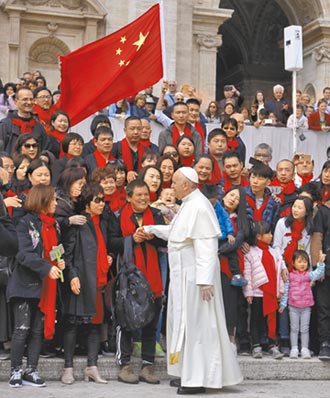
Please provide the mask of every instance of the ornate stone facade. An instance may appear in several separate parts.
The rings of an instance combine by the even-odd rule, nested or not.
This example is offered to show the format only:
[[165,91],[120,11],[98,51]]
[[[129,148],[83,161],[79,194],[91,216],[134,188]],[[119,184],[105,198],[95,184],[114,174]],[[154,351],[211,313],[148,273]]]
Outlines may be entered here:
[[[190,1],[164,0],[164,9],[166,45],[166,78],[178,80],[179,84],[192,83],[201,94],[205,103],[221,94],[223,84],[228,81],[239,85],[243,92],[252,92],[261,85],[272,86],[273,82],[284,81],[289,84],[291,76],[283,71],[283,27],[292,24],[302,25],[304,37],[304,68],[298,75],[298,87],[319,97],[325,85],[330,85],[330,0],[236,0],[194,0]],[[22,75],[24,71],[38,69],[44,73],[51,89],[55,89],[60,79],[57,63],[57,54],[65,54],[116,30],[130,22],[154,4],[155,0],[128,0],[120,2],[112,0],[0,0],[0,76],[4,82]]]

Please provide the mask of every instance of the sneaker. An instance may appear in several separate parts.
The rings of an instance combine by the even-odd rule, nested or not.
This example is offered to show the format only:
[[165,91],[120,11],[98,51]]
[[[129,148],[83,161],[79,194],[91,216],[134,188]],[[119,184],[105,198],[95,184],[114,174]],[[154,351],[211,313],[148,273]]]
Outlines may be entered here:
[[323,342],[321,345],[318,358],[321,360],[325,360],[326,361],[330,360],[330,346],[328,342]]
[[132,368],[130,364],[127,364],[122,367],[118,375],[118,381],[125,383],[131,384],[135,384],[139,383],[139,377],[135,375]]
[[287,339],[281,339],[280,344],[280,352],[284,354],[285,357],[289,357],[290,353],[290,341]]
[[28,385],[38,387],[42,387],[46,386],[46,384],[43,379],[39,376],[39,374],[37,370],[33,368],[27,368],[24,373],[23,376],[23,382],[22,380],[23,385]]
[[21,368],[16,368],[11,371],[11,374],[9,382],[9,386],[13,388],[18,388],[22,387],[22,378],[23,372]]
[[142,342],[133,342],[133,345],[132,356],[141,358],[142,346]]
[[301,358],[304,359],[311,359],[311,354],[308,348],[304,347],[302,348],[301,349]]
[[246,356],[250,356],[251,351],[250,350],[250,345],[247,343],[242,343],[244,344],[240,344],[239,353],[239,355]]
[[243,278],[244,277],[240,274],[236,274],[232,277],[231,284],[232,286],[241,287],[243,287],[247,285],[247,280]]
[[277,360],[281,360],[284,356],[284,354],[280,352],[279,348],[277,346],[273,346],[273,347],[269,349],[269,354],[271,354],[273,358],[273,359]]
[[255,346],[252,351],[252,357],[255,359],[259,359],[263,358],[262,348],[259,344],[258,346]]
[[165,354],[159,342],[156,342],[155,349],[155,357],[165,357]]
[[298,359],[298,357],[299,353],[298,348],[297,346],[293,346],[291,349],[289,357],[291,358],[289,359]]

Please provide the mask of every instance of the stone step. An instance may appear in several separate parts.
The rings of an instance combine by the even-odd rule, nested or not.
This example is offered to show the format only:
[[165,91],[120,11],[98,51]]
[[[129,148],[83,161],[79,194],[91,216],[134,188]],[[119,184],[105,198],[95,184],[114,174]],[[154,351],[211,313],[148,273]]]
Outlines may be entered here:
[[[246,380],[329,380],[330,370],[330,362],[321,361],[315,357],[309,360],[299,359],[295,360],[287,358],[280,360],[275,360],[270,357],[265,355],[263,359],[254,359],[251,357],[245,357],[239,356],[238,358],[243,375]],[[47,359],[41,358],[39,362],[39,372],[45,380],[60,380],[64,364],[64,360],[59,358],[51,358]],[[116,379],[118,374],[119,368],[114,357],[103,357],[99,358],[98,365],[101,375],[108,379]],[[83,380],[83,371],[86,366],[86,357],[75,357],[74,364],[74,372],[76,380]],[[169,379],[166,366],[166,361],[163,357],[156,360],[156,371],[160,378],[164,380]],[[10,361],[0,361],[0,381],[7,381],[10,371]],[[132,358],[132,364],[137,373],[140,368],[141,360],[137,358]]]

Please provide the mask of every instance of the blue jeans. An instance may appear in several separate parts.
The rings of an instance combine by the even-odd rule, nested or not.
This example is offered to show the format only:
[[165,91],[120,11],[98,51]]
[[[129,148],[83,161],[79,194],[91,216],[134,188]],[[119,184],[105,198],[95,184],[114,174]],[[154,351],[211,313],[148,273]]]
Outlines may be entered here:
[[[159,251],[158,254],[160,268],[161,274],[163,291],[165,291],[167,281],[168,273],[168,254],[162,251]],[[163,305],[162,308],[160,312],[159,318],[157,326],[156,341],[160,341],[160,335],[162,326],[163,314]]]

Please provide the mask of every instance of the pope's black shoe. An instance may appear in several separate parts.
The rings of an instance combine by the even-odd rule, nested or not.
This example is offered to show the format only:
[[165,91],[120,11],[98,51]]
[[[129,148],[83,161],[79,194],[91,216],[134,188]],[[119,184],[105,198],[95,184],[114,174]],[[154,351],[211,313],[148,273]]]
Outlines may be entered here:
[[169,385],[172,387],[181,387],[181,379],[179,378],[175,378],[177,379],[171,379]]
[[192,395],[199,394],[207,392],[206,391],[204,387],[184,387],[182,386],[178,388],[177,393],[177,394],[182,395]]

